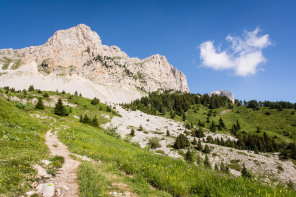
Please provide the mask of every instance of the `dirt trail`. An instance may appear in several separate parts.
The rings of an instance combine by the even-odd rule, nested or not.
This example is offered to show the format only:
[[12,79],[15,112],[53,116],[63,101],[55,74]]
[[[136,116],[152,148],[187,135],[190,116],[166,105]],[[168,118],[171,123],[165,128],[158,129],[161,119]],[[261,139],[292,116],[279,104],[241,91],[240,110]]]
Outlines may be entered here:
[[81,163],[71,158],[70,154],[71,154],[67,147],[57,138],[57,132],[53,132],[50,129],[45,136],[46,144],[49,148],[51,156],[60,156],[64,157],[64,163],[62,167],[58,171],[55,177],[52,177],[46,173],[45,169],[39,166],[37,170],[39,175],[42,170],[43,176],[50,177],[52,178],[47,179],[45,183],[41,183],[37,186],[35,190],[27,192],[27,196],[31,196],[37,193],[39,195],[45,197],[79,197],[79,187],[77,181],[77,170],[80,164]]
[[50,150],[52,156],[60,156],[64,157],[65,161],[64,165],[60,169],[57,174],[52,180],[55,186],[55,195],[58,196],[68,196],[75,197],[79,195],[78,185],[77,180],[77,169],[80,163],[80,162],[77,161],[71,158],[70,153],[70,152],[66,146],[62,143],[61,143],[57,137],[56,132],[52,133],[50,129],[45,136],[46,140],[46,143]]

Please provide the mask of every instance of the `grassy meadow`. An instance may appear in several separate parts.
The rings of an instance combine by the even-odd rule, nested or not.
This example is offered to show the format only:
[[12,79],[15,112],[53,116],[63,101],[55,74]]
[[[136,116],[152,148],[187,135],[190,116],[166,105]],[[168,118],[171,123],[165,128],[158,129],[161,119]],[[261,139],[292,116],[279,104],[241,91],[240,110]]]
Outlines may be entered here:
[[[87,113],[91,118],[97,116],[99,124],[103,124],[109,121],[106,116],[112,117],[118,115],[113,109],[107,110],[106,104],[91,105],[90,100],[79,96],[54,92],[46,92],[51,96],[58,96],[77,106],[67,108],[70,112],[69,116],[61,117],[54,115],[52,107],[45,107],[45,110],[36,110],[32,104],[23,104],[13,101],[8,101],[0,95],[0,162],[0,196],[19,196],[31,189],[31,185],[36,174],[32,167],[33,164],[38,163],[43,159],[49,159],[49,152],[45,144],[43,135],[50,129],[57,130],[59,139],[68,147],[71,152],[91,158],[95,162],[83,161],[78,170],[78,177],[80,196],[110,196],[110,192],[115,191],[119,193],[128,191],[139,196],[295,196],[296,192],[279,185],[273,187],[255,180],[237,177],[207,168],[205,166],[186,162],[180,159],[174,159],[167,156],[155,154],[147,149],[142,149],[136,144],[107,135],[105,130],[101,127],[96,128],[79,122],[78,116]],[[242,128],[251,131],[257,126],[257,121],[249,125],[242,120],[246,118],[255,119],[253,115],[239,108],[240,113],[234,113],[238,109],[234,108],[234,112],[229,112],[222,116],[228,129],[238,117],[241,122]],[[196,114],[190,109],[187,115],[187,121],[192,122],[206,117],[206,109],[202,108]],[[32,91],[25,96],[21,93],[7,92],[6,96],[27,98],[30,94],[30,99],[42,97],[45,92]],[[225,109],[220,108],[213,120],[219,119],[219,113]],[[262,129],[267,130],[270,125],[266,124]],[[284,110],[282,115],[283,124],[285,124]],[[267,115],[262,114],[259,116],[263,119]],[[273,110],[269,116],[273,117]],[[277,133],[277,129],[270,132]],[[33,118],[38,116],[43,118]],[[4,89],[0,90],[5,93]]]

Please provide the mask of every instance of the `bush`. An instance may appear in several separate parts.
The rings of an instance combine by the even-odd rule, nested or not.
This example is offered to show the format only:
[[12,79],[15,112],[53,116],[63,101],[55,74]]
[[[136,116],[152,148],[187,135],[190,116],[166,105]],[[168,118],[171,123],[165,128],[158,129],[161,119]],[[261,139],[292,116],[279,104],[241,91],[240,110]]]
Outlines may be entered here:
[[194,159],[193,157],[193,153],[189,150],[186,152],[185,159],[186,161],[190,163],[192,163]]
[[132,129],[130,135],[133,136],[135,135],[135,131],[136,130]]
[[44,106],[41,98],[38,98],[38,101],[35,107],[37,109],[39,109],[44,110]]
[[32,85],[30,85],[28,89],[28,91],[34,91],[34,86]]
[[43,96],[43,97],[48,98],[49,97],[48,93],[44,93]]
[[58,101],[55,106],[54,110],[54,114],[58,115],[59,116],[68,116],[69,114],[66,109],[62,102],[61,98],[59,98]]
[[209,160],[208,155],[205,156],[204,165],[205,167],[212,168],[211,164]]
[[151,148],[154,149],[162,146],[160,144],[159,142],[160,142],[159,138],[155,137],[153,137],[149,139],[148,146],[149,144]]
[[174,144],[174,148],[177,149],[182,149],[189,146],[190,144],[188,139],[184,134],[180,134],[177,138]]
[[116,131],[117,128],[115,127],[111,127],[111,126],[107,128],[104,133],[111,136],[116,138],[119,139],[120,137],[120,136]]
[[170,136],[170,133],[168,129],[166,132],[166,136]]
[[94,105],[95,105],[99,104],[100,100],[95,97],[92,101],[91,99],[91,104]]
[[251,178],[251,174],[246,168],[244,163],[243,166],[243,167],[241,171],[241,176],[244,178]]
[[210,153],[211,151],[208,145],[206,144],[203,151],[205,153]]

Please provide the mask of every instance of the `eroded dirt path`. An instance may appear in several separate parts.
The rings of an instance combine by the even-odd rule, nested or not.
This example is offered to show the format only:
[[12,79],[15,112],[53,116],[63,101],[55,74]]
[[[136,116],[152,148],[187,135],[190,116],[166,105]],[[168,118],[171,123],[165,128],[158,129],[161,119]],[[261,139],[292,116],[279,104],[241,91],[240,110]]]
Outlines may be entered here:
[[71,158],[70,153],[70,152],[66,146],[61,142],[59,140],[57,137],[57,133],[50,130],[49,130],[45,136],[47,146],[49,147],[52,156],[60,156],[64,157],[65,161],[63,165],[59,170],[57,174],[53,179],[52,177],[52,182],[54,183],[55,191],[55,196],[67,197],[69,196],[74,197],[79,196],[79,187],[77,181],[77,170],[80,164],[81,163]]

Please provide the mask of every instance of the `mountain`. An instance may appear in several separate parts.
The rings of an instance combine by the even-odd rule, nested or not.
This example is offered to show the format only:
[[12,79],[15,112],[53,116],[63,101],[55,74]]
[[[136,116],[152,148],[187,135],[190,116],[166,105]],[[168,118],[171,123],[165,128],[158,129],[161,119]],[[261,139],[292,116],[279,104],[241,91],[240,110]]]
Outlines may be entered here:
[[210,93],[209,96],[216,95],[221,96],[225,96],[229,98],[230,101],[231,99],[232,103],[235,103],[235,100],[233,95],[230,91],[226,90],[221,90],[219,91],[215,91]]
[[0,72],[0,81],[3,86],[9,86],[18,89],[28,88],[29,85],[34,85],[35,88],[46,90],[64,90],[73,94],[76,90],[84,96],[89,98],[98,97],[104,102],[111,102],[115,103],[128,102],[143,96],[150,92],[161,90],[167,90],[171,89],[183,92],[189,92],[186,77],[183,73],[172,66],[165,57],[157,54],[143,59],[135,58],[131,58],[117,46],[111,46],[103,45],[99,35],[83,24],[68,29],[57,31],[46,43],[40,46],[33,46],[17,50],[9,49],[4,49],[0,50],[0,67],[2,63],[2,72]]

